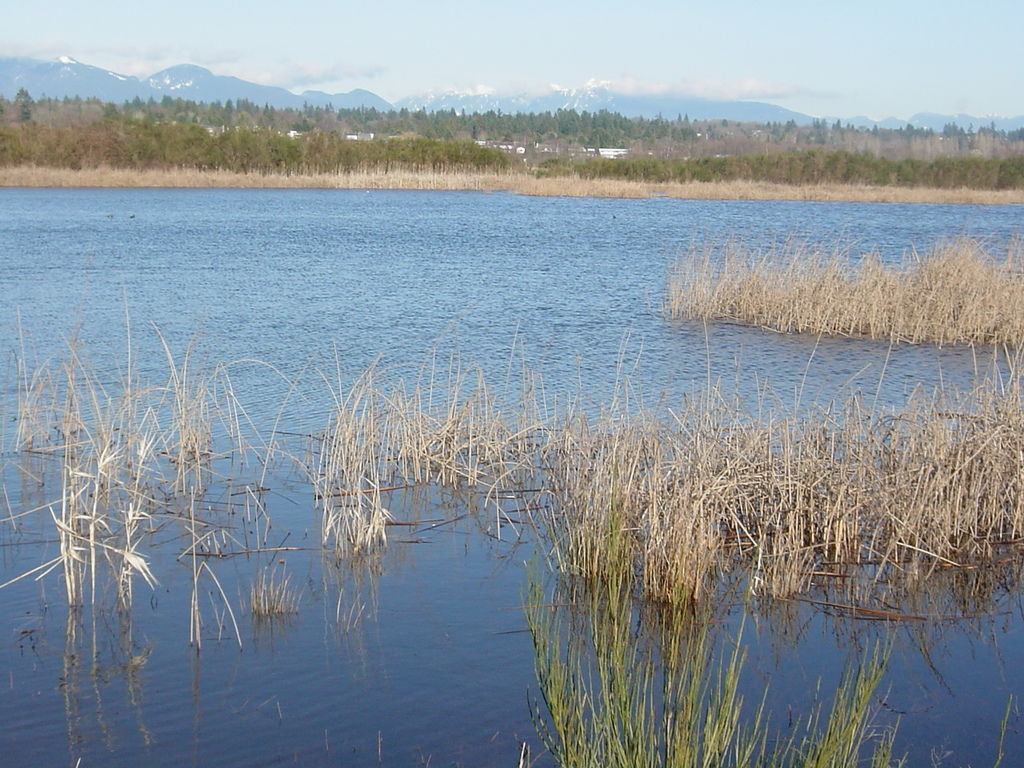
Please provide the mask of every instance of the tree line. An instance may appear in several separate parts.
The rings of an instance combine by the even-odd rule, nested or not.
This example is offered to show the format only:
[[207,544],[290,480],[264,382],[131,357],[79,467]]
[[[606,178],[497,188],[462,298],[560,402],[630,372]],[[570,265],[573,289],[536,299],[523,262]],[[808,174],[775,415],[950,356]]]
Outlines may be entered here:
[[504,113],[500,111],[467,114],[450,110],[432,111],[403,109],[383,111],[370,108],[345,108],[308,105],[301,109],[279,109],[242,99],[204,103],[166,96],[159,100],[137,98],[122,104],[106,104],[94,99],[34,99],[26,92],[20,92],[12,102],[0,97],[0,124],[21,124],[33,121],[57,128],[115,118],[194,124],[219,130],[231,128],[262,128],[282,132],[373,133],[379,136],[412,136],[441,140],[460,139],[519,144],[528,147],[548,143],[596,147],[626,147],[662,158],[714,156],[718,154],[761,154],[818,148],[872,154],[893,159],[924,159],[965,156],[1004,157],[1024,153],[1024,129],[1003,131],[993,125],[965,128],[949,124],[941,132],[909,125],[894,129],[856,127],[817,119],[807,126],[788,122],[744,123],[726,120],[692,120],[686,115],[633,118],[604,110],[584,111],[565,109],[535,113]]
[[[0,126],[0,166],[29,165],[66,168],[187,169],[258,173],[315,174],[371,169],[386,171],[399,168],[440,172],[461,170],[498,171],[524,167],[507,153],[464,139],[444,139],[412,136],[352,141],[342,134],[318,128],[292,136],[275,129],[256,125],[213,128],[198,123],[130,116],[109,108],[105,117],[56,127],[32,120]],[[578,162],[562,156],[541,163],[538,172],[544,175],[570,175],[652,182],[726,181],[745,180],[802,185],[830,183],[943,188],[1024,189],[1024,155],[887,159],[872,153],[818,148],[784,152],[767,152],[714,157],[664,158],[648,152],[615,159],[591,158]]]
[[416,137],[369,141],[351,141],[338,134],[316,131],[293,137],[268,128],[246,126],[214,131],[198,124],[124,118],[119,116],[83,125],[55,127],[31,123],[0,127],[0,165],[30,165],[76,169],[101,167],[139,169],[177,169],[218,170],[247,173],[329,173],[368,169],[403,168],[434,171],[472,170],[495,171],[507,168],[511,162],[508,154],[467,141],[445,141]]

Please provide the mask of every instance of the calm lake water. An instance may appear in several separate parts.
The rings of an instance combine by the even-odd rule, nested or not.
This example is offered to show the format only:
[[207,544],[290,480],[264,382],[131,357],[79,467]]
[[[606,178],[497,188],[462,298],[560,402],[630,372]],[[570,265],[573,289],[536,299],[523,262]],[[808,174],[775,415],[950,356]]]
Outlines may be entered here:
[[[521,364],[540,374],[550,403],[582,391],[589,409],[606,405],[628,375],[648,405],[671,404],[712,381],[757,407],[827,402],[859,391],[896,405],[918,386],[968,387],[993,362],[990,352],[778,335],[735,326],[670,323],[659,312],[667,272],[682,250],[732,239],[760,248],[792,241],[880,253],[890,261],[961,235],[982,239],[996,252],[1024,232],[1024,207],[532,198],[505,194],[362,191],[0,190],[0,195],[0,350],[2,362],[4,518],[53,502],[53,485],[41,488],[11,451],[17,371],[64,358],[71,338],[100,377],[113,382],[124,369],[129,338],[135,369],[142,378],[162,383],[168,376],[161,336],[179,360],[190,345],[197,365],[230,364],[232,389],[252,423],[294,434],[323,429],[331,400],[323,379],[350,378],[375,363],[387,378],[414,380],[426,370],[446,371],[452,358],[481,367],[499,397],[517,391]],[[465,503],[441,495],[401,499],[395,516],[424,523],[389,530],[389,547],[376,562],[336,566],[315,552],[319,532],[310,491],[275,464],[265,518],[242,526],[255,538],[302,549],[216,562],[216,575],[240,622],[238,635],[213,589],[202,597],[205,621],[201,654],[188,641],[192,573],[171,528],[152,561],[158,587],[137,583],[133,611],[67,611],[59,572],[1,588],[0,763],[5,765],[180,766],[516,765],[523,740],[541,754],[527,700],[536,694],[531,641],[520,608],[537,537],[484,515],[459,517]],[[1024,692],[1024,626],[1017,589],[1008,581],[990,585],[979,615],[893,627],[835,619],[809,605],[787,605],[747,622],[748,686],[755,700],[765,684],[781,728],[789,710],[805,711],[819,683],[827,693],[870,637],[892,637],[892,660],[879,694],[880,723],[901,722],[896,754],[910,753],[912,765],[991,765],[1007,698]],[[0,535],[0,584],[55,556],[48,514],[9,520]],[[254,623],[242,606],[256,569],[269,563],[283,567],[301,592],[301,611],[287,622]],[[1013,711],[1006,736],[1008,766],[1024,753],[1020,717]],[[967,611],[936,596],[934,616],[963,616]]]

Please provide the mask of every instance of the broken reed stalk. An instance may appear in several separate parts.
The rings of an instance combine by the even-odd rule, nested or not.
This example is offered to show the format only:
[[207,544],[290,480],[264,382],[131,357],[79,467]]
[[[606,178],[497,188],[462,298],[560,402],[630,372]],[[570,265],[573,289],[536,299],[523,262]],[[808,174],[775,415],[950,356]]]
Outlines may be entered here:
[[1024,241],[1014,241],[1000,259],[987,252],[980,241],[963,238],[937,247],[925,255],[913,253],[899,266],[885,265],[877,254],[868,254],[855,261],[839,250],[828,253],[795,244],[766,251],[750,250],[734,243],[720,250],[693,248],[678,259],[669,276],[665,308],[671,318],[704,321],[727,320],[788,333],[865,337],[903,343],[1024,345]]

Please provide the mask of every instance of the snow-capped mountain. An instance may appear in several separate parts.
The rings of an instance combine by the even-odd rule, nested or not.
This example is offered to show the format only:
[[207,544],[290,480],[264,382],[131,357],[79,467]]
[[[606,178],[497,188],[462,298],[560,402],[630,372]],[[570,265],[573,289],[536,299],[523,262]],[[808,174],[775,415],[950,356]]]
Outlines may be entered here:
[[720,101],[680,95],[637,95],[615,92],[609,83],[593,80],[578,88],[569,88],[553,85],[545,92],[538,94],[500,95],[487,89],[477,89],[463,92],[452,90],[433,92],[395,102],[397,107],[435,111],[452,109],[469,113],[493,110],[505,112],[552,112],[562,109],[593,112],[605,110],[631,117],[654,117],[661,115],[669,120],[685,114],[691,119],[723,119],[759,122],[786,122],[791,119],[800,124],[809,124],[814,119],[810,116],[767,103],[750,101]]
[[[113,72],[63,56],[53,61],[0,57],[0,94],[11,100],[22,87],[34,97],[84,97],[118,104],[136,98],[161,100],[165,95],[203,102],[247,99],[257,104],[285,108],[301,108],[305,104],[343,108],[372,107],[386,112],[394,106],[375,94],[362,89],[332,94],[314,90],[296,94],[282,88],[257,84],[234,77],[217,75],[202,67],[189,64],[173,66],[144,79]],[[609,82],[592,80],[577,89],[553,85],[541,93],[502,94],[484,86],[467,91],[430,92],[398,101],[394,107],[433,111],[453,109],[457,112],[554,112],[560,109],[595,112],[605,110],[631,117],[663,117],[670,119],[685,115],[694,120],[726,119],[735,121],[811,123],[813,117],[768,103],[752,101],[723,101],[673,94],[643,95],[616,92]],[[908,125],[940,131],[950,122],[966,129],[994,126],[1002,131],[1024,128],[1024,117],[980,117],[964,114],[949,115],[921,112],[906,120],[894,118],[874,119],[866,117],[839,118],[842,123],[862,127],[899,128]],[[831,124],[838,118],[823,118]]]
[[25,88],[35,99],[44,96],[55,98],[73,97],[96,98],[106,102],[119,103],[137,98],[159,100],[165,96],[207,102],[247,99],[259,105],[268,104],[275,107],[301,108],[306,103],[321,107],[330,104],[335,108],[366,107],[389,110],[391,105],[373,93],[361,89],[335,94],[313,91],[295,94],[283,88],[256,84],[233,77],[216,75],[203,67],[188,64],[171,67],[142,80],[82,63],[70,57],[61,57],[54,62],[23,58],[0,58],[0,93],[10,100],[20,88]]

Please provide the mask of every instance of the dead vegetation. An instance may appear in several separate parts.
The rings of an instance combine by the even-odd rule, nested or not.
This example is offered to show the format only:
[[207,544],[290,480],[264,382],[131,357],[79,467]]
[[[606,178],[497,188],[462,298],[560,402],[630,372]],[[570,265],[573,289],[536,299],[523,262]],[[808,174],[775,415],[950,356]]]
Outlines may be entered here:
[[712,248],[691,250],[679,258],[670,275],[665,308],[671,318],[710,322],[722,320],[752,325],[787,333],[866,337],[900,343],[1003,345],[1019,347],[1024,343],[1024,249],[1018,240],[1002,255],[989,254],[978,240],[960,239],[937,247],[930,254],[909,254],[900,265],[885,265],[877,254],[869,253],[857,260],[837,249],[830,254],[797,245],[766,251],[750,250],[733,243],[720,252]]
[[[366,558],[387,545],[394,503],[411,488],[450,489],[503,525],[535,524],[549,556],[561,573],[589,580],[628,577],[650,602],[692,606],[708,598],[722,579],[745,577],[756,595],[780,598],[807,595],[827,584],[833,600],[867,607],[887,594],[924,584],[935,572],[994,568],[1024,542],[1024,411],[1019,381],[991,379],[972,393],[921,393],[899,411],[875,407],[858,397],[798,412],[749,412],[717,389],[696,392],[677,407],[654,413],[624,405],[596,414],[573,406],[544,409],[538,378],[524,371],[522,389],[507,402],[494,396],[480,372],[452,362],[447,371],[421,370],[411,383],[373,367],[356,376],[328,375],[331,408],[323,430],[310,436],[311,450],[280,445],[275,434],[246,445],[230,415],[230,391],[186,356],[168,355],[170,374],[166,386],[126,380],[103,386],[76,349],[62,366],[21,372],[15,437],[20,473],[33,472],[30,460],[46,456],[56,488],[43,472],[37,480],[51,500],[35,509],[16,510],[5,525],[27,518],[51,520],[61,547],[56,555],[17,578],[62,570],[69,605],[95,601],[111,583],[121,604],[130,607],[135,576],[152,584],[153,533],[170,524],[181,528],[179,560],[191,564],[194,590],[208,581],[227,606],[228,599],[211,565],[213,559],[273,550],[267,543],[267,464],[278,456],[308,480],[323,550],[338,558]],[[213,468],[216,457],[259,452],[254,478],[220,476]],[[194,602],[193,639],[198,645],[201,617]]]
[[1024,204],[1024,190],[934,189],[930,188],[831,184],[797,185],[747,181],[664,183],[611,179],[590,179],[577,176],[543,177],[520,171],[496,172],[433,172],[396,169],[317,174],[286,173],[276,174],[191,170],[134,170],[107,168],[85,168],[78,170],[29,166],[0,167],[0,187],[92,187],[105,188],[167,187],[171,188],[376,189],[452,191],[504,191],[535,196],[702,199],[715,200],[774,200],[956,204]]

